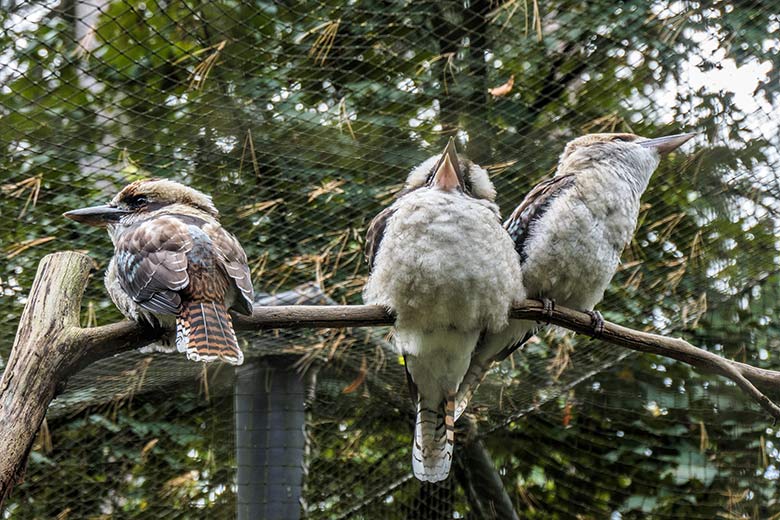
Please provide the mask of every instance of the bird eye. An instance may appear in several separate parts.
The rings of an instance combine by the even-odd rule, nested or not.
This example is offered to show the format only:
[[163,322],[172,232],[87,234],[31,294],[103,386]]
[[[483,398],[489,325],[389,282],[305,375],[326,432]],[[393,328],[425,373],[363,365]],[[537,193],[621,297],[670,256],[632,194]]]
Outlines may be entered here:
[[137,208],[146,205],[148,202],[148,198],[143,195],[139,195],[133,197],[127,201],[128,205],[133,208]]
[[631,136],[623,135],[617,135],[612,138],[612,141],[626,142],[630,142],[634,140]]

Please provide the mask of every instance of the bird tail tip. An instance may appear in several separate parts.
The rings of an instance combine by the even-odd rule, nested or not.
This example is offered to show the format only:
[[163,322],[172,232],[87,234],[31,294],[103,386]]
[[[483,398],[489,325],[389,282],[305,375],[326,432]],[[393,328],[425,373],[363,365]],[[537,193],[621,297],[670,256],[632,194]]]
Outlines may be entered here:
[[422,401],[418,399],[418,410],[413,447],[412,460],[413,471],[418,480],[430,482],[438,482],[444,480],[448,477],[451,465],[454,443],[454,420],[455,404],[454,397],[450,396],[445,402],[443,407],[439,406],[437,411],[424,406]]
[[185,353],[190,361],[209,362],[220,360],[233,365],[241,365],[243,361],[243,354],[238,345],[230,315],[224,304],[215,302],[188,302],[184,307],[177,320],[176,346],[178,351]]

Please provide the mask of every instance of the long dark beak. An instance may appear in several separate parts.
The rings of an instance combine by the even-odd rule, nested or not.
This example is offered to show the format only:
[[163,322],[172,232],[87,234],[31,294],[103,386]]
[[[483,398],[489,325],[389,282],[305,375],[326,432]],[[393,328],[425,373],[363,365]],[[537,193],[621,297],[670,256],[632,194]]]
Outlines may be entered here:
[[639,142],[640,145],[647,148],[655,148],[659,154],[666,154],[676,149],[696,135],[695,133],[685,133],[651,139]]
[[433,185],[445,191],[450,191],[457,188],[464,189],[465,185],[462,173],[460,169],[454,138],[451,137],[443,152],[441,157],[434,170]]
[[104,227],[119,220],[124,215],[128,214],[129,211],[106,205],[102,205],[69,211],[63,214],[63,216],[81,223],[97,227]]

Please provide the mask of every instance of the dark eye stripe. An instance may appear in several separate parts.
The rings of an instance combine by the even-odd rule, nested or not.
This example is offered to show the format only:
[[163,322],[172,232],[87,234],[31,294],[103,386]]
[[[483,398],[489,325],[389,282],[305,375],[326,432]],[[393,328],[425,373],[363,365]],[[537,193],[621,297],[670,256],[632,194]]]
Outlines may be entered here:
[[139,195],[134,197],[128,201],[128,203],[131,207],[138,208],[143,206],[147,204],[148,200],[146,196]]
[[120,202],[124,204],[133,209],[137,209],[148,205],[150,200],[144,195],[134,195],[129,197],[124,197]]

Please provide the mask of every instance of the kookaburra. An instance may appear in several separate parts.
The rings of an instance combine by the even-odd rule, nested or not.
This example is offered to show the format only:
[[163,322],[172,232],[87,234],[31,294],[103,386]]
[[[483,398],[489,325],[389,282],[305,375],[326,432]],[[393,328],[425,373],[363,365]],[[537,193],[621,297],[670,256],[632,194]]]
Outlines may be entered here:
[[524,298],[518,257],[511,239],[501,225],[498,207],[494,204],[495,190],[485,170],[457,156],[454,141],[450,140],[442,155],[430,158],[409,173],[405,187],[393,204],[377,215],[370,224],[367,236],[367,257],[371,273],[363,292],[365,303],[382,305],[396,313],[394,344],[404,359],[410,391],[417,409],[412,464],[415,476],[420,480],[435,482],[446,478],[450,469],[454,440],[454,399],[481,334],[486,331],[494,333],[507,327],[508,312],[514,300]]
[[115,252],[106,271],[105,282],[110,298],[127,318],[175,330],[175,343],[178,350],[194,361],[209,361],[220,360],[233,364],[242,364],[243,358],[232,325],[229,309],[248,315],[252,313],[253,291],[246,255],[237,239],[219,224],[219,214],[210,197],[196,190],[173,181],[153,179],[137,181],[125,187],[109,204],[66,212],[65,216],[79,222],[99,227],[106,227],[114,245]]
[[[650,139],[627,133],[585,135],[569,142],[560,158],[555,175],[534,187],[504,224],[520,257],[524,287],[528,297],[546,300],[548,307],[552,302],[571,308],[588,312],[593,323],[595,337],[603,331],[603,318],[594,308],[602,299],[605,291],[617,269],[622,251],[631,242],[637,223],[641,197],[662,156],[681,146],[695,135],[690,133]],[[464,411],[470,398],[492,363],[504,359],[523,343],[534,331],[535,325],[529,321],[511,320],[509,326],[496,334],[486,334],[480,342],[471,365],[457,396],[456,417]]]

